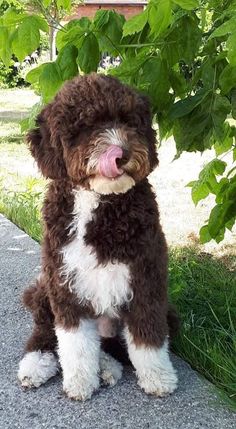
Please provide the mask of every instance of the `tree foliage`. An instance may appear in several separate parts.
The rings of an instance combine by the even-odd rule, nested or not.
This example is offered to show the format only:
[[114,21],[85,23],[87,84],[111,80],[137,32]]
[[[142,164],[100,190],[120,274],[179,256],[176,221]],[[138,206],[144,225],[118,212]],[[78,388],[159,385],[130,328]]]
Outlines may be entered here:
[[[202,242],[206,242],[213,238],[218,242],[223,239],[226,228],[231,230],[236,218],[236,143],[236,129],[235,125],[236,113],[236,0],[150,0],[145,10],[138,15],[126,21],[124,17],[111,10],[99,10],[92,21],[87,18],[75,19],[62,26],[58,25],[57,42],[58,57],[56,61],[43,64],[28,73],[27,80],[41,90],[42,101],[34,110],[34,114],[46,103],[50,101],[65,81],[72,78],[78,74],[89,73],[98,69],[102,52],[107,52],[113,56],[119,55],[122,60],[120,66],[108,69],[108,73],[137,88],[149,96],[152,103],[154,120],[158,122],[161,141],[173,134],[176,144],[176,158],[184,151],[204,151],[211,148],[215,149],[215,158],[202,169],[198,179],[188,184],[192,190],[192,197],[195,204],[210,194],[214,194],[216,203],[210,214],[208,222],[201,228],[200,235]],[[48,25],[44,17],[37,14],[16,11],[11,7],[0,17],[0,58],[8,66],[13,53],[21,60],[38,46],[41,32],[48,32]],[[58,8],[70,11],[70,0],[55,0]],[[42,0],[43,7],[47,10],[54,6],[51,0]],[[24,126],[32,125],[32,114],[30,119],[24,122]],[[232,159],[227,163],[221,159],[226,155]]]

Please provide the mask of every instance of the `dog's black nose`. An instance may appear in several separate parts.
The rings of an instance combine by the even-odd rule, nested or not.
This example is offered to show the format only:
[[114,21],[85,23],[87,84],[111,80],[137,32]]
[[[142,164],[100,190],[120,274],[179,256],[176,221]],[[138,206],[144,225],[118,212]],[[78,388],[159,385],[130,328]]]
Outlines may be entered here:
[[130,154],[129,150],[121,148],[123,153],[121,158],[117,158],[116,161],[117,167],[120,168],[128,162],[130,158]]

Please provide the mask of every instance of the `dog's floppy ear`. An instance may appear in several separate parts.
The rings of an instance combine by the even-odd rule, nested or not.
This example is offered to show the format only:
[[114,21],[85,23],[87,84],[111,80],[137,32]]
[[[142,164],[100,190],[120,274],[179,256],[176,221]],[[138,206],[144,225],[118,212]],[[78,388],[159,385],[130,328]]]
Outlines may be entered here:
[[137,107],[138,114],[139,114],[142,119],[143,123],[143,127],[144,127],[147,140],[149,144],[149,157],[151,172],[159,163],[158,158],[156,150],[157,142],[156,136],[156,132],[152,127],[152,117],[149,99],[145,96],[143,95],[139,95],[139,101]]
[[45,108],[44,111],[37,117],[36,124],[38,127],[29,131],[27,135],[27,142],[28,142],[30,151],[43,175],[47,178],[56,179],[61,179],[66,178],[67,174],[66,169],[63,158],[63,150],[62,146],[60,142],[52,142],[52,138],[47,121],[43,114],[46,110]]

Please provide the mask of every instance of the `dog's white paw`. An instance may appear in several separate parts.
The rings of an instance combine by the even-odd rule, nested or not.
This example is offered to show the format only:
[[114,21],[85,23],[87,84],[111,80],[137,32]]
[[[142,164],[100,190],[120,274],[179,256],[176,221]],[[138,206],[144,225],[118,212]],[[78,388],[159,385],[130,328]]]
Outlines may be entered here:
[[77,372],[73,377],[64,378],[63,383],[63,389],[67,396],[71,399],[80,401],[84,401],[90,399],[94,391],[96,391],[99,387],[99,378],[96,374],[92,377],[88,377],[82,376],[81,372]]
[[57,360],[54,354],[48,352],[34,351],[26,354],[20,362],[19,367],[18,374],[18,378],[22,386],[30,388],[33,387],[38,387],[43,384],[52,377],[55,376],[58,371],[58,365]]
[[123,368],[121,364],[111,356],[105,352],[101,351],[100,356],[100,378],[101,378],[104,385],[113,386],[115,385],[122,376],[122,372]]
[[165,396],[174,392],[177,387],[177,383],[178,381],[176,373],[173,367],[166,370],[162,368],[156,368],[154,369],[147,369],[140,373],[138,373],[138,383],[141,388],[148,394],[155,395],[161,397]]

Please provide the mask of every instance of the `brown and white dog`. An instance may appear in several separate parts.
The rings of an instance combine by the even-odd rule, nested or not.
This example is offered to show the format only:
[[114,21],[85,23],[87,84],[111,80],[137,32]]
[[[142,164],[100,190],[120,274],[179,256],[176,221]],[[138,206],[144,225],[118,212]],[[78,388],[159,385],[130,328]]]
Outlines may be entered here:
[[99,386],[100,380],[109,385],[114,385],[122,375],[122,365],[101,349],[101,337],[115,335],[115,320],[119,321],[120,331],[126,343],[129,357],[136,371],[139,384],[145,392],[159,396],[173,392],[177,385],[177,377],[168,355],[168,339],[172,317],[168,309],[167,294],[167,251],[165,239],[159,221],[158,208],[147,177],[158,163],[155,147],[156,137],[152,128],[149,104],[146,98],[113,78],[93,73],[84,77],[77,77],[66,84],[51,103],[44,108],[37,118],[37,128],[29,132],[28,137],[31,152],[44,176],[51,179],[43,207],[44,235],[42,250],[42,271],[34,286],[24,292],[24,303],[32,312],[34,319],[34,329],[26,347],[26,353],[20,363],[18,377],[22,385],[36,388],[58,372],[57,356],[63,372],[63,389],[69,397],[78,400],[88,399]]

